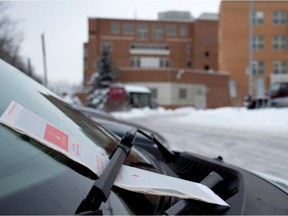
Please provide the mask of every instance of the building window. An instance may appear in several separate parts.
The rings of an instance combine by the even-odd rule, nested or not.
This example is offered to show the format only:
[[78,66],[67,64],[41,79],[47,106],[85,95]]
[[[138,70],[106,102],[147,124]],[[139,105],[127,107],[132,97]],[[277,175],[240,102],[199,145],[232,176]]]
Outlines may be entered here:
[[253,74],[256,75],[260,75],[264,74],[265,70],[264,72],[264,61],[253,61]]
[[114,34],[119,34],[120,32],[120,27],[119,23],[111,23],[111,33]]
[[134,34],[134,24],[128,23],[124,23],[123,26],[123,33],[127,35],[131,35]]
[[274,11],[273,14],[273,24],[278,25],[286,25],[287,21],[287,14],[288,16],[287,12],[283,11]]
[[210,66],[208,65],[204,65],[204,70],[210,70]]
[[287,72],[287,62],[281,61],[274,61],[273,64],[273,73],[276,74],[286,74]]
[[138,24],[137,27],[137,36],[138,40],[147,40],[148,38],[148,26],[145,24]]
[[169,50],[169,46],[165,44],[131,44],[130,48],[133,49],[148,50]]
[[150,89],[151,91],[151,97],[155,99],[157,98],[158,94],[158,92],[156,88],[152,88]]
[[176,36],[177,29],[176,25],[167,25],[166,28],[166,35],[169,36]]
[[253,14],[253,24],[256,25],[260,25],[264,24],[264,12],[262,11],[254,11]]
[[163,27],[162,25],[158,25],[156,24],[152,26],[152,39],[156,41],[160,41],[163,40]]
[[169,59],[167,58],[161,58],[160,61],[160,66],[161,68],[165,68],[169,67]]
[[273,38],[273,49],[276,50],[285,50],[287,46],[287,37],[284,35],[275,35]]
[[188,68],[192,68],[192,62],[189,58],[189,60],[187,60],[187,66]]
[[112,46],[110,42],[102,42],[100,46],[100,51],[103,52],[105,51],[110,53],[112,50]]
[[184,88],[180,88],[179,91],[179,99],[186,99],[187,97],[187,90]]
[[254,37],[253,35],[253,49],[257,50],[261,50],[264,49],[264,36],[255,35]]
[[180,26],[180,36],[183,37],[187,37],[188,35],[188,27],[186,26]]
[[84,70],[86,71],[88,67],[88,64],[85,60],[84,62]]
[[131,67],[138,67],[139,69],[140,65],[140,58],[136,57],[132,57],[130,61],[130,62]]

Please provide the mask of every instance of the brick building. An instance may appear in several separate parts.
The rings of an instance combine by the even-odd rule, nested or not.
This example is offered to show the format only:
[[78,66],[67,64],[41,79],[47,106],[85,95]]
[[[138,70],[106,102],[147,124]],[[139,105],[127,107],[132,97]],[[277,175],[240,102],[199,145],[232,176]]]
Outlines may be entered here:
[[134,20],[114,19],[92,18],[88,19],[89,31],[89,35],[88,42],[84,44],[84,86],[88,86],[92,74],[97,71],[97,60],[104,48],[109,50],[114,66],[116,66],[119,72],[119,82],[142,85],[150,88],[155,101],[160,105],[168,107],[188,106],[194,106],[198,108],[211,108],[229,105],[230,101],[228,89],[228,82],[229,78],[228,74],[218,72],[218,14],[204,14],[194,21],[189,14],[182,14],[178,12],[170,12],[168,13],[161,13],[158,20]]
[[243,97],[248,95],[249,83],[247,72],[249,61],[249,16],[250,6],[253,10],[253,43],[253,72],[254,74],[252,78],[253,84],[252,86],[253,94],[259,95],[263,94],[273,80],[280,80],[287,79],[287,75],[288,49],[287,43],[288,31],[288,23],[287,19],[288,11],[288,3],[285,1],[254,1],[251,7],[250,1],[222,1],[220,6],[219,29],[219,70],[229,72],[230,76],[237,88],[237,95],[235,95],[235,99],[239,104]]

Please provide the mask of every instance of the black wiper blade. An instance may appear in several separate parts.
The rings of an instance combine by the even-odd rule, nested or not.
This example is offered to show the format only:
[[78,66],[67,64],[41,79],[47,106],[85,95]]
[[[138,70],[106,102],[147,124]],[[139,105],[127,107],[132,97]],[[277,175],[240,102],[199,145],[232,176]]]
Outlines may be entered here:
[[136,136],[137,129],[133,129],[126,133],[115,150],[110,157],[110,161],[100,177],[95,182],[89,192],[87,196],[81,203],[75,213],[76,214],[93,214],[97,215],[102,214],[102,210],[98,210],[102,202],[106,202],[111,192],[111,189],[113,185],[121,167],[125,159],[129,154],[134,141]]
[[164,159],[167,163],[175,161],[175,160],[177,157],[173,152],[168,149],[158,140],[154,134],[149,135],[143,131],[139,129],[136,131],[138,132],[152,141],[156,144],[158,148]]

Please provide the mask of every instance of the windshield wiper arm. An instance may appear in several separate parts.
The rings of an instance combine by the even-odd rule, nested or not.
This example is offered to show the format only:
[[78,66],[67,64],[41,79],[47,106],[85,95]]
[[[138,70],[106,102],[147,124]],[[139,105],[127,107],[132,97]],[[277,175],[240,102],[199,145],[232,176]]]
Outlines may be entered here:
[[121,167],[125,159],[129,154],[137,133],[137,129],[133,128],[133,129],[126,133],[115,150],[110,157],[110,161],[100,177],[96,180],[94,184],[90,190],[87,196],[81,203],[75,213],[78,214],[102,214],[102,210],[98,210],[102,202],[106,202],[111,192],[111,189],[113,185]]
[[[165,211],[164,215],[177,215],[182,214],[189,209],[193,208],[193,200],[189,200],[181,199],[167,210]],[[223,178],[216,172],[212,171],[209,175],[204,178],[200,183],[206,186],[211,189],[218,184],[223,181]]]
[[167,163],[175,161],[176,157],[176,156],[173,152],[168,149],[158,140],[154,134],[149,135],[142,130],[138,129],[137,132],[138,132],[150,140],[154,142],[157,146],[157,147],[162,155],[164,159]]

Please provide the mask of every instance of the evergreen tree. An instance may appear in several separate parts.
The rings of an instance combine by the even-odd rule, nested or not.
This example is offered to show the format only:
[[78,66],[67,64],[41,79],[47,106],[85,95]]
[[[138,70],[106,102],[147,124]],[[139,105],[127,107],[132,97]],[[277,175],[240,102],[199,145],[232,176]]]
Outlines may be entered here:
[[95,72],[92,76],[92,82],[90,94],[89,93],[88,100],[89,98],[88,106],[91,107],[99,109],[104,109],[105,103],[106,105],[107,99],[108,87],[113,83],[115,83],[116,79],[117,71],[113,66],[108,49],[103,49],[103,50],[99,59],[98,58],[97,67],[97,72]]

